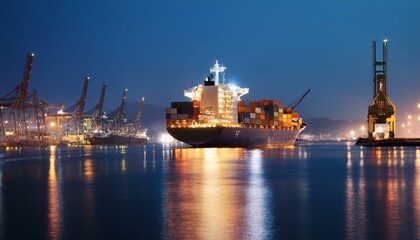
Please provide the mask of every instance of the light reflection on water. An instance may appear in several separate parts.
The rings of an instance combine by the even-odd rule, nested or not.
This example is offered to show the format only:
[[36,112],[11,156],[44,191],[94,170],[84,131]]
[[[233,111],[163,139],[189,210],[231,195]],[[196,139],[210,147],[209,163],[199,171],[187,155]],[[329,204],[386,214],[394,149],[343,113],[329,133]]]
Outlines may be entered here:
[[[242,149],[223,149],[212,148],[208,149],[178,149],[174,150],[173,168],[169,170],[172,171],[175,179],[167,179],[166,184],[165,205],[167,233],[167,238],[216,239],[232,239],[244,233],[244,220],[246,220],[246,209],[237,206],[243,206],[246,201],[246,194],[240,186],[248,184],[241,182],[238,178],[238,172],[241,171],[240,166],[230,161],[244,161]],[[231,166],[239,166],[239,168],[234,168]]]
[[[419,226],[420,222],[418,217],[419,207],[418,201],[420,194],[420,190],[418,186],[418,181],[420,173],[418,165],[419,153],[419,149],[410,148],[392,147],[394,148],[347,148],[347,166],[345,210],[346,212],[346,237],[353,239],[368,239],[374,237],[381,239],[414,239],[420,236]],[[351,157],[358,152],[359,150],[359,156]],[[369,155],[366,160],[365,154]]]
[[[347,169],[345,201],[345,213],[346,237],[349,239],[367,239],[367,229],[366,206],[367,202],[366,195],[366,184],[364,166],[364,154],[363,149],[360,149],[360,157],[353,159],[352,156],[352,149],[349,145],[347,148]],[[358,168],[359,172],[359,176],[353,178],[353,168]],[[356,162],[359,161],[359,164]]]
[[55,146],[51,146],[50,149],[51,154],[49,159],[50,163],[49,165],[48,188],[49,189],[48,194],[48,204],[49,208],[48,213],[48,221],[49,219],[48,228],[48,235],[50,239],[60,239],[61,221],[62,223],[60,208],[60,191],[59,180],[57,174],[56,154],[57,150]]
[[92,147],[60,148],[56,147],[35,149],[9,148],[0,150],[0,239],[25,239],[29,237],[49,239],[160,239],[373,239],[420,239],[420,148],[366,148],[337,143],[328,145],[312,144],[283,149],[206,148],[202,149],[183,148],[173,149],[168,146],[150,145],[146,147]]

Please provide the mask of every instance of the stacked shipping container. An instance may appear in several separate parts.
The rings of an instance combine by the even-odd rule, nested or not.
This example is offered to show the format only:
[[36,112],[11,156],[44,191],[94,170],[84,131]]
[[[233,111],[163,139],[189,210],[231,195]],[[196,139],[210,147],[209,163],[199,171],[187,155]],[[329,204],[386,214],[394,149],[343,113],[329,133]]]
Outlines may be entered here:
[[[275,100],[259,100],[250,102],[240,101],[238,103],[238,123],[240,123],[247,127],[283,129],[297,129],[302,125],[302,121],[297,112],[286,113],[283,109],[282,103]],[[196,100],[189,102],[171,102],[171,108],[166,108],[166,118],[168,126],[173,124],[185,126],[198,123],[200,114],[200,102]]]
[[248,102],[242,101],[238,102],[238,119],[240,123],[243,123],[252,127],[268,128],[285,129],[291,129],[298,128],[302,124],[302,120],[299,117],[297,112],[288,113],[284,113],[282,104],[278,101],[274,100],[259,100],[257,101]]

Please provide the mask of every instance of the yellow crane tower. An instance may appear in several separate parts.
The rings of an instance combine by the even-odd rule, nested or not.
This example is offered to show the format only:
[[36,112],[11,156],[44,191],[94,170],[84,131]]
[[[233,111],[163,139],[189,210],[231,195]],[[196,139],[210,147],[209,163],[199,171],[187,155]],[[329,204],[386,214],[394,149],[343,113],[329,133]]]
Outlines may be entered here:
[[[387,49],[388,41],[383,39],[383,52],[382,61],[377,61],[376,56],[376,42],[374,41],[372,42],[373,48],[373,99],[368,108],[368,114],[367,118],[368,126],[368,134],[369,138],[395,138],[396,118],[396,107],[389,98],[387,94]],[[382,126],[386,127],[387,131],[383,128]],[[388,133],[386,136],[386,132]]]

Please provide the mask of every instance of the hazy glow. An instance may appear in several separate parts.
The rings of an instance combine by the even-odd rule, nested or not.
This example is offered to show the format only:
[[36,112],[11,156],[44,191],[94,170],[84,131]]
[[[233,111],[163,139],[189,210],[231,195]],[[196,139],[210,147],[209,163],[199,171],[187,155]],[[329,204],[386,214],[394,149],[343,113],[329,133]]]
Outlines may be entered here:
[[162,133],[159,138],[159,141],[164,144],[168,144],[174,142],[175,140],[171,135],[166,133]]

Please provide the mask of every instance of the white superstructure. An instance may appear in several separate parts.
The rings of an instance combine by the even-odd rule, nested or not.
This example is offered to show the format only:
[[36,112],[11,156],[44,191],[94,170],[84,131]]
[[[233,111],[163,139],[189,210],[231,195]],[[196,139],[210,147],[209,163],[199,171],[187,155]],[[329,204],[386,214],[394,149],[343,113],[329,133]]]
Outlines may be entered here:
[[243,95],[249,93],[249,88],[243,88],[230,84],[226,84],[223,77],[223,84],[219,84],[220,74],[226,70],[226,67],[219,65],[217,59],[215,65],[210,69],[211,75],[206,80],[203,85],[199,85],[183,91],[185,96],[191,98],[193,102],[198,102],[200,105],[200,113],[199,117],[200,122],[217,123],[227,124],[238,123],[238,102]]

